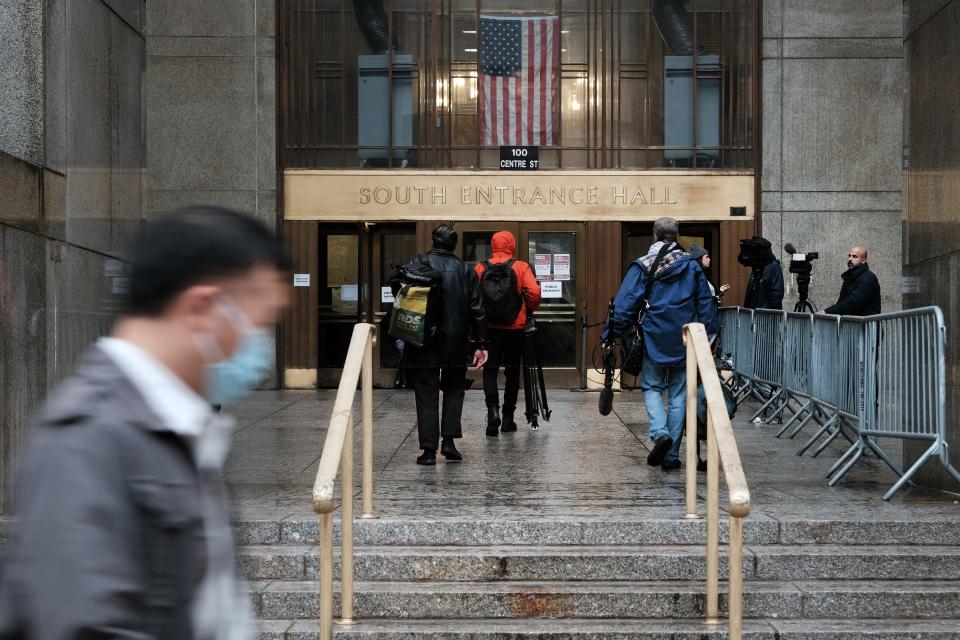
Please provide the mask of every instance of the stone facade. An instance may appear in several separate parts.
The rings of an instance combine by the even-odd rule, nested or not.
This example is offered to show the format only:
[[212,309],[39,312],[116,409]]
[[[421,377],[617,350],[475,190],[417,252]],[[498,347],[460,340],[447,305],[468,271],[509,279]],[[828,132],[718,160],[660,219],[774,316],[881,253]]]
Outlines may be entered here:
[[[781,249],[787,241],[802,251],[819,251],[820,259],[815,263],[810,298],[821,310],[836,301],[850,245],[863,244],[869,248],[869,262],[881,282],[883,310],[895,310],[901,307],[901,140],[903,53],[902,0],[764,0],[762,31],[762,232],[779,251],[782,263],[789,259]],[[792,310],[797,295],[792,289],[784,304]]]
[[6,510],[10,464],[26,433],[29,419],[49,389],[71,370],[79,354],[98,336],[108,331],[117,312],[123,285],[122,250],[141,225],[144,169],[142,90],[145,44],[142,32],[143,0],[10,0],[0,4],[0,215],[0,469],[0,512]]
[[196,203],[218,204],[254,214],[271,229],[276,227],[276,161],[275,0],[165,0],[147,3],[146,27],[147,55],[146,111],[147,115],[148,215]]
[[[960,51],[955,37],[960,29],[960,0],[912,0],[908,3],[907,26],[904,43],[907,57],[907,94],[905,124],[904,242],[903,269],[907,285],[904,291],[904,304],[908,307],[938,305],[943,310],[947,331],[947,435],[953,454],[954,466],[960,465],[957,452],[960,447],[960,282],[960,126],[956,116],[960,106]],[[919,474],[921,482],[960,491],[960,486],[938,463],[930,462]],[[915,459],[923,449],[920,443],[907,446],[907,460]]]

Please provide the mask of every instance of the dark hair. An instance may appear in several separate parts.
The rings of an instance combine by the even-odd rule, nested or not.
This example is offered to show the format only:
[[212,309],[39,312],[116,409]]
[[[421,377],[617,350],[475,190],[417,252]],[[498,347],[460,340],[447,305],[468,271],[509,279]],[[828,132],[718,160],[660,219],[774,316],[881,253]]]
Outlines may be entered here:
[[434,248],[452,251],[456,248],[458,238],[458,234],[451,224],[444,223],[436,227],[432,233],[432,243]]
[[190,287],[212,279],[240,275],[259,265],[272,266],[282,271],[289,270],[289,263],[282,245],[267,228],[251,217],[229,209],[212,206],[192,206],[164,215],[149,223],[134,242],[130,260],[130,280],[125,309],[131,315],[158,315],[180,294]]

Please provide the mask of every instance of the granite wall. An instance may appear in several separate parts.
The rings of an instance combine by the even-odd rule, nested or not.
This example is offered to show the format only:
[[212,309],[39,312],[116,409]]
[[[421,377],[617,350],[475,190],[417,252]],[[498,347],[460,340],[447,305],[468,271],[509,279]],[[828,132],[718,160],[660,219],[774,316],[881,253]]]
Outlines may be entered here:
[[[781,262],[786,262],[782,246],[788,241],[802,251],[820,251],[820,259],[815,262],[810,297],[821,310],[836,300],[850,245],[865,244],[869,249],[869,263],[880,279],[885,311],[901,307],[901,140],[903,61],[903,0],[764,0],[762,31],[762,232],[779,249]],[[797,298],[793,289],[785,302],[791,309]]]
[[123,285],[123,250],[143,221],[144,179],[144,126],[142,92],[146,46],[142,33],[143,0],[5,0],[0,6],[0,282],[0,504],[0,513],[7,509],[11,463],[27,432],[31,416],[52,386],[71,370],[79,354],[98,336],[108,332],[118,310]]
[[147,2],[146,28],[147,52],[147,112],[148,215],[195,203],[217,204],[256,214],[269,228],[276,228],[276,196],[275,123],[276,119],[275,60],[275,0],[160,0]]
[[[960,49],[956,37],[960,30],[960,0],[910,0],[907,4],[905,43],[907,76],[904,127],[904,238],[903,269],[905,278],[904,305],[909,308],[936,304],[943,310],[947,329],[947,431],[955,465],[960,466],[960,313],[960,158]],[[960,492],[960,484],[935,462],[929,462],[920,473],[921,482]],[[905,463],[916,459],[923,449],[918,443],[907,448]]]

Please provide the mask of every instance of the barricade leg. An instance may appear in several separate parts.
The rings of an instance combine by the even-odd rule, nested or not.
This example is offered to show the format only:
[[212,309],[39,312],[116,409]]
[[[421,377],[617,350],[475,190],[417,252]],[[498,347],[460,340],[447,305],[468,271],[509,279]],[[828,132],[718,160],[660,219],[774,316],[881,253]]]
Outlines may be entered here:
[[[873,440],[867,439],[866,444],[880,459],[884,461],[897,476],[902,477],[904,472],[897,463],[893,461],[885,451]],[[936,444],[932,447],[938,450],[940,445]]]
[[837,473],[834,477],[829,480],[828,486],[833,487],[851,470],[863,455],[865,448],[862,441],[856,449],[856,452],[844,466]]
[[863,447],[862,442],[858,441],[845,451],[826,474],[826,478],[830,478],[837,470],[845,464],[847,460]]
[[781,437],[803,413],[810,411],[810,408],[813,404],[813,399],[809,399],[791,418],[786,421],[776,435],[777,438]]
[[940,447],[940,442],[935,442],[929,449],[925,451],[923,455],[913,464],[883,496],[883,500],[889,500],[907,484],[914,473],[920,469],[929,458],[939,451]]
[[818,418],[818,415],[820,411],[819,407],[815,401],[813,404],[813,408],[794,430],[789,434],[789,439],[793,439],[797,435],[805,428],[810,421],[815,421],[819,424],[823,425]]
[[796,456],[802,456],[824,433],[828,432],[831,427],[838,422],[839,414],[834,414],[803,446],[797,453]]
[[753,422],[757,418],[766,412],[767,408],[775,402],[785,393],[785,389],[781,388],[768,400],[751,416],[750,421]]

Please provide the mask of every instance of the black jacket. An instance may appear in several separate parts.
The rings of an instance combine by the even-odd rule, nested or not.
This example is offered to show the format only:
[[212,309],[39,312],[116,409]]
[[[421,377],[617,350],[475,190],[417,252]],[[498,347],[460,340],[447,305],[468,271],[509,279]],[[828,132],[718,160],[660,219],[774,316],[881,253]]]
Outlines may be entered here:
[[744,307],[755,309],[781,309],[784,295],[784,283],[780,261],[774,258],[770,263],[766,264],[759,273],[752,271],[745,298]]
[[449,250],[432,249],[426,253],[415,256],[411,261],[426,264],[443,274],[443,302],[444,318],[441,327],[442,337],[437,343],[420,348],[408,344],[404,347],[403,366],[464,366],[468,359],[468,345],[472,338],[475,348],[487,343],[487,330],[479,282],[474,271]]
[[849,269],[842,274],[843,283],[837,303],[825,309],[825,313],[839,315],[865,316],[879,314],[881,310],[881,295],[879,282],[875,274],[870,270],[868,265],[865,263]]

